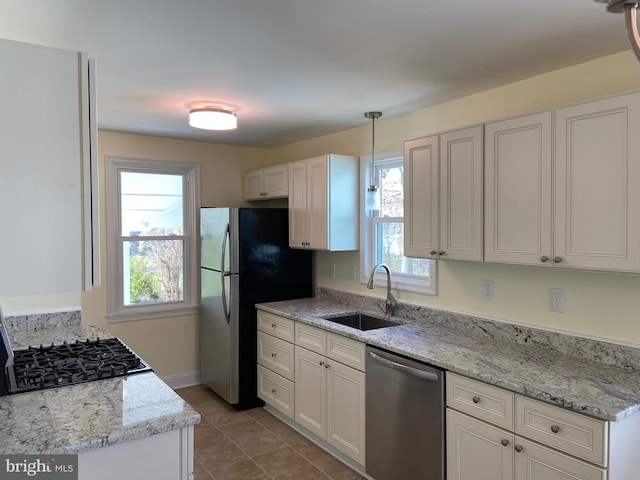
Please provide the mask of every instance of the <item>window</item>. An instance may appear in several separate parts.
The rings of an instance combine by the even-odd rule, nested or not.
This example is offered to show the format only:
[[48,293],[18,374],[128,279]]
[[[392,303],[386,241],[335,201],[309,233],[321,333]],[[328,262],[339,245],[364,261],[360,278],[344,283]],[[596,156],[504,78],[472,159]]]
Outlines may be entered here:
[[195,313],[197,306],[197,222],[196,209],[199,204],[199,168],[197,164],[106,157],[108,217],[107,221],[108,243],[108,313],[109,321],[123,321]]
[[[393,152],[385,154],[377,155],[374,174],[378,191],[375,195],[366,191],[371,181],[371,158],[361,158],[361,183],[364,194],[361,209],[364,213],[361,230],[361,251],[365,253],[361,257],[362,283],[366,283],[372,268],[377,264],[383,262],[389,266],[392,273],[392,285],[395,289],[432,294],[436,294],[436,262],[426,259],[408,258],[403,255],[404,229],[403,219],[404,211],[404,190],[403,186],[404,176],[402,152]],[[376,285],[383,285],[387,278],[382,269],[376,273]]]

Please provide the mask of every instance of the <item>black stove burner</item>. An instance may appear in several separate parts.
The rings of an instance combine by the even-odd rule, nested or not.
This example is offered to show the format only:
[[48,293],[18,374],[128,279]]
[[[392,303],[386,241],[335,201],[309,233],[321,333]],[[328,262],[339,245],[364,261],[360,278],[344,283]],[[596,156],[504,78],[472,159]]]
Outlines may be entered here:
[[57,345],[34,347],[14,352],[14,365],[10,373],[11,393],[16,393],[74,384],[151,371],[150,367],[117,338],[91,340]]

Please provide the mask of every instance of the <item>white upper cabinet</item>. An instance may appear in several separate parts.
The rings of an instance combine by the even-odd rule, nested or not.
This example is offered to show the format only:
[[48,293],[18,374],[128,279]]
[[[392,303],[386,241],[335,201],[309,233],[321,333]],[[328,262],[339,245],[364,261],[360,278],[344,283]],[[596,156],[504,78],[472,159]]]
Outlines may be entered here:
[[244,200],[265,200],[279,198],[286,198],[288,195],[288,174],[287,163],[275,166],[249,171],[244,174]]
[[3,72],[0,76],[0,88],[4,93],[0,99],[0,157],[2,161],[2,174],[0,178],[0,194],[2,234],[0,241],[0,292],[6,297],[79,292],[99,283],[98,213],[95,105],[89,105],[96,91],[92,88],[91,63],[84,54],[4,40],[0,40],[0,63]]
[[483,197],[483,146],[482,126],[476,126],[408,141],[404,144],[405,192],[405,255],[415,257],[482,261]]
[[640,135],[640,94],[635,93],[586,103],[557,110],[555,126],[555,242],[554,260],[557,266],[622,271],[640,271]]
[[547,111],[539,113],[491,123],[485,124],[485,256],[485,261],[537,265],[552,265],[551,228],[552,113]]
[[289,243],[292,248],[305,248],[321,250],[357,250],[358,243],[358,157],[331,154],[288,164],[289,186]]

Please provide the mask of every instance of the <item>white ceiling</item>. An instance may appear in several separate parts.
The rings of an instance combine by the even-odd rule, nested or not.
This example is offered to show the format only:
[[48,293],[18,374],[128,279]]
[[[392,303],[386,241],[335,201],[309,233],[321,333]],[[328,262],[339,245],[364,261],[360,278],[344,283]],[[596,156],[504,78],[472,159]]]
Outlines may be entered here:
[[[607,13],[604,6],[591,0],[483,0],[477,1],[387,0],[0,0],[0,38],[84,51],[97,60],[99,128],[178,137],[238,145],[277,146],[369,123],[362,113],[379,109],[387,117],[628,49],[623,16]],[[240,123],[236,131],[212,132],[197,130],[187,125],[187,110],[207,103],[235,109]]]

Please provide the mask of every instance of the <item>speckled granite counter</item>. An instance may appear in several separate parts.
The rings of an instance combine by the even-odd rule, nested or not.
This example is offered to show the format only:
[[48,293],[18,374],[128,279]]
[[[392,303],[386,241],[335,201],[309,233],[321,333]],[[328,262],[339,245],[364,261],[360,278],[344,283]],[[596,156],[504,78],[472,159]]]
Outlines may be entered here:
[[341,325],[321,318],[357,311],[364,311],[380,316],[383,300],[323,290],[315,298],[260,304],[258,308],[350,337],[398,353],[522,394],[605,420],[620,420],[640,410],[640,350],[631,348],[507,324],[415,306],[401,304],[394,319],[403,324],[394,327],[363,331]]
[[[0,451],[4,454],[78,453],[170,431],[199,423],[200,415],[159,378],[154,373],[150,372],[57,388],[0,397]],[[34,324],[22,329],[12,328],[10,334],[13,348],[17,350],[32,345],[56,343],[78,340],[113,337],[107,332],[97,327],[72,323],[65,327],[41,329]]]

